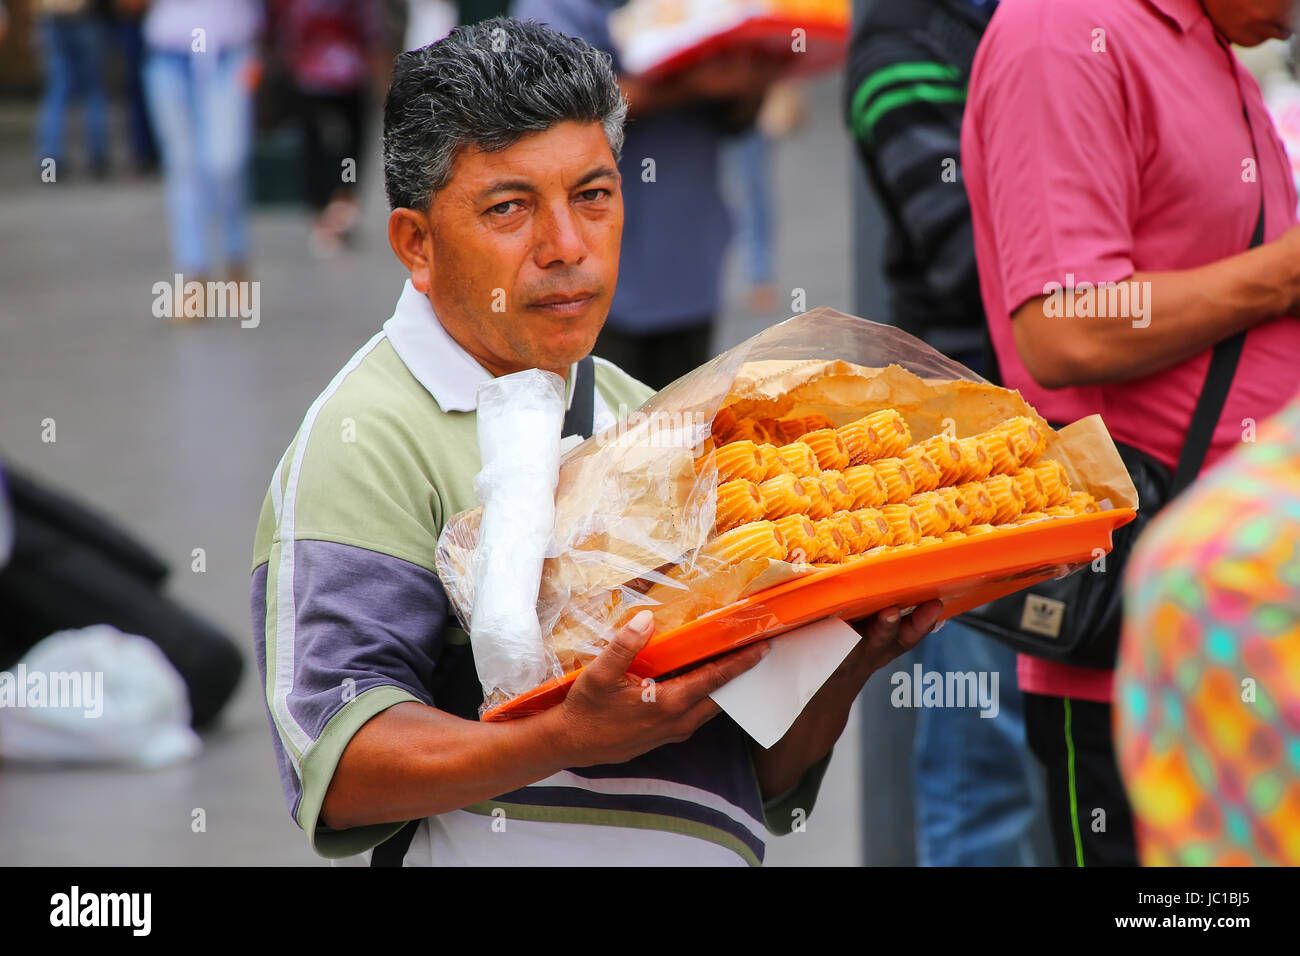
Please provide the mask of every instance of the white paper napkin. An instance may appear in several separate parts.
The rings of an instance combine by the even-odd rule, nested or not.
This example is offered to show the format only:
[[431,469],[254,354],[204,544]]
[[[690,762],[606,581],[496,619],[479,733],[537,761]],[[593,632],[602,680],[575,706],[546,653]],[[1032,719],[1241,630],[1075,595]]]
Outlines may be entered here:
[[839,618],[830,617],[771,639],[769,654],[757,665],[713,693],[711,698],[762,747],[769,748],[784,735],[811,699],[862,637],[852,627]]

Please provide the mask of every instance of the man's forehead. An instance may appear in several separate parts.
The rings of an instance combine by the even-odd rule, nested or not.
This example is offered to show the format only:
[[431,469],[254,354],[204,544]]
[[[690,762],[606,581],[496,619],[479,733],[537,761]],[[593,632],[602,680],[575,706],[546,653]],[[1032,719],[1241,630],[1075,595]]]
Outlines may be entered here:
[[539,186],[552,179],[568,185],[588,176],[592,171],[601,168],[616,175],[616,165],[602,126],[598,123],[583,124],[569,121],[538,132],[526,134],[508,147],[488,151],[477,146],[467,146],[457,154],[448,183],[449,188],[476,193],[499,181],[528,181]]

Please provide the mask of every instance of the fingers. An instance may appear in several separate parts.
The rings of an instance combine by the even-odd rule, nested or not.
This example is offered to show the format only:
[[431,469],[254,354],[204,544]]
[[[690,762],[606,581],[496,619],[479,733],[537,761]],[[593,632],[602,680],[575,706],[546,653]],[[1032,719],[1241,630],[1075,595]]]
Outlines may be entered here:
[[711,693],[758,664],[770,649],[767,642],[758,642],[702,665],[694,670],[664,683],[660,688],[680,697],[683,702],[705,700]]
[[938,624],[943,608],[942,601],[933,600],[917,607],[911,614],[904,617],[898,608],[886,608],[869,619],[857,629],[865,637],[867,646],[866,655],[872,662],[873,669],[880,667],[911,649]]
[[583,676],[590,675],[593,679],[605,684],[616,684],[621,681],[633,660],[645,646],[654,631],[653,613],[648,609],[643,609],[612,637],[611,641],[585,670]]

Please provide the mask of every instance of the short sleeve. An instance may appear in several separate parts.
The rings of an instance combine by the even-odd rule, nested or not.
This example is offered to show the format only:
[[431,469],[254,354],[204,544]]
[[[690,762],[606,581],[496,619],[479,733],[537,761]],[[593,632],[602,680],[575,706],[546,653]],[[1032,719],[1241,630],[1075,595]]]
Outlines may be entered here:
[[[1018,9],[1016,18],[1002,18],[1003,29],[991,29],[977,59],[965,122],[981,156],[991,224],[1008,314],[1029,299],[1044,294],[1047,283],[1068,284],[1067,276],[1092,283],[1120,281],[1133,273],[1133,228],[1139,193],[1139,149],[1133,144],[1123,79],[1114,53],[1093,52],[1091,32],[1083,22],[1065,23],[1049,12]],[[1005,21],[1037,18],[1033,25]]]
[[[320,809],[341,755],[356,732],[375,715],[398,703],[413,701],[454,711],[438,690],[447,658],[465,649],[449,645],[464,633],[454,624],[444,590],[431,564],[437,534],[435,515],[405,439],[388,412],[337,399],[325,404],[286,454],[263,507],[258,536],[270,549],[256,561],[251,586],[252,625],[281,780],[292,817],[307,833],[314,849],[329,858],[356,854],[377,845],[401,827],[399,822],[335,832],[319,825]],[[357,442],[340,441],[339,415],[356,416]]]

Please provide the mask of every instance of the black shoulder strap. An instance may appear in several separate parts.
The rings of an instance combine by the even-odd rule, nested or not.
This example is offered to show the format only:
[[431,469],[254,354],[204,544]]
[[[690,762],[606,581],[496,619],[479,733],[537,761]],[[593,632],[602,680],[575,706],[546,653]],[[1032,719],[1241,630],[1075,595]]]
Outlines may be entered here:
[[[1203,387],[1193,414],[1169,491],[1171,500],[1191,484],[1200,472],[1211,445],[1214,432],[1219,421],[1242,354],[1247,333],[1242,331],[1218,343],[1214,349]],[[1263,244],[1265,232],[1265,216],[1263,183],[1258,166],[1259,150],[1243,94],[1242,108],[1256,158],[1257,177],[1260,181],[1260,205],[1254,231],[1248,248],[1253,249]]]
[[370,867],[402,867],[405,856],[421,821],[415,820],[407,823],[394,835],[374,848],[371,859]]
[[588,355],[578,363],[576,377],[572,399],[563,423],[562,437],[577,435],[585,439],[592,436],[594,425],[595,379],[593,356]]

